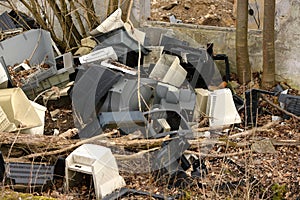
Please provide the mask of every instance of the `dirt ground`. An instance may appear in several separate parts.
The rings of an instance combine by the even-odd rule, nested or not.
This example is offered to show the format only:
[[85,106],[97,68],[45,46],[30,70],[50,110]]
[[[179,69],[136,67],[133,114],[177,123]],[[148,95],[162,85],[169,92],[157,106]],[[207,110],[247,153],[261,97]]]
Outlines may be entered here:
[[235,23],[235,18],[233,14],[233,0],[200,0],[196,1],[188,0],[151,0],[151,20],[156,21],[161,21],[170,22],[169,17],[173,15],[184,23],[204,25],[219,26],[232,27]]

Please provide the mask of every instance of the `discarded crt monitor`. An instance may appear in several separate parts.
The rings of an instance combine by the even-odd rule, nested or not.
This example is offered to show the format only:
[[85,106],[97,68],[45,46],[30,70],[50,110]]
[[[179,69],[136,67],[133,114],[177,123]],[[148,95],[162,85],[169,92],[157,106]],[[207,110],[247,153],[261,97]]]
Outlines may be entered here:
[[140,83],[139,90],[138,87],[138,81],[136,78],[132,79],[121,77],[118,82],[113,85],[109,91],[107,96],[101,108],[101,112],[107,112],[130,111],[135,111],[139,110],[138,91],[143,99],[140,103],[141,107],[143,111],[147,109],[147,103],[149,106],[149,102],[154,92],[153,89],[157,82],[154,80],[146,78],[141,78]]
[[3,57],[7,66],[13,66],[24,62],[24,60],[28,60],[31,67],[40,65],[44,63],[50,67],[47,69],[42,69],[41,67],[37,67],[38,71],[32,74],[25,81],[22,87],[26,90],[37,87],[39,81],[43,80],[53,75],[57,72],[55,64],[54,51],[53,53],[51,38],[50,33],[44,30],[40,29],[33,29],[13,37],[0,42],[0,53]]
[[4,181],[5,183],[9,183],[13,185],[22,185],[25,187],[30,187],[31,189],[38,188],[42,187],[42,188],[51,186],[52,183],[53,185],[54,174],[55,168],[57,172],[58,171],[60,170],[56,169],[60,166],[56,165],[51,165],[40,163],[31,163],[11,162],[5,163],[1,152],[0,153],[0,181]]
[[206,49],[202,48],[194,48],[186,46],[179,45],[173,44],[166,44],[165,49],[164,47],[164,52],[168,54],[175,55],[180,58],[180,64],[187,72],[187,76],[186,78],[189,82],[193,88],[208,88],[208,86],[213,84],[218,85],[222,82],[222,78],[220,74],[213,61],[213,58],[207,53]]
[[81,182],[84,175],[88,175],[92,176],[95,193],[97,199],[100,199],[107,195],[111,193],[115,190],[125,186],[125,182],[123,178],[119,174],[118,167],[115,159],[110,149],[102,146],[91,144],[84,144],[73,151],[66,159],[66,166],[65,170],[66,178],[66,189],[68,190],[72,187]]
[[[112,46],[117,54],[118,56],[118,60],[124,64],[125,64],[131,67],[135,67],[138,66],[139,50],[141,50],[141,63],[143,60],[143,56],[148,54],[149,50],[145,48],[145,47],[141,45],[134,39],[130,36],[124,27],[122,27],[113,30],[104,34],[101,34],[94,36],[95,40],[97,41],[99,46],[105,47]],[[126,62],[124,62],[124,52],[126,56]],[[122,51],[120,53],[120,49],[121,47]]]
[[212,92],[208,95],[207,113],[209,117],[209,121],[210,127],[215,127],[215,128],[237,123],[241,123],[241,119],[235,107],[231,91],[227,88],[224,89],[216,90]]
[[101,107],[102,100],[104,100],[108,92],[115,83],[120,79],[122,75],[111,70],[95,64],[86,65],[86,68],[82,68],[78,73],[72,92],[72,101],[73,107],[75,126],[80,130],[87,124],[91,122],[96,119],[98,114]]
[[166,54],[163,54],[158,61],[151,72],[149,76],[149,77],[161,82],[168,83],[177,87],[180,87],[186,78],[187,73],[185,69],[180,65],[180,61],[178,57]]
[[[285,94],[280,94],[279,97],[278,101],[282,103],[284,103],[284,109],[289,112],[294,114],[295,115],[300,116],[300,96],[291,95]],[[285,115],[284,114],[284,118],[289,118],[289,116]]]
[[28,99],[27,97],[21,88],[13,88],[9,89],[2,89],[0,95],[0,104],[3,111],[6,115],[7,119],[9,122],[9,124],[4,131],[10,132],[20,130],[30,129],[36,127],[42,126],[43,123],[34,106]]

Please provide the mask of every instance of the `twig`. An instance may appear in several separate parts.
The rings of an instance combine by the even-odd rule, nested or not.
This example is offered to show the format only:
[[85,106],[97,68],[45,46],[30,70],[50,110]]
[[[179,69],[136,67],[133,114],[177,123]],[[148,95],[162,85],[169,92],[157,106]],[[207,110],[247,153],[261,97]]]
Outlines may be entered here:
[[228,136],[229,139],[239,138],[240,137],[244,137],[252,134],[256,132],[257,131],[264,131],[269,128],[276,124],[278,124],[278,122],[276,121],[272,122],[271,122],[261,127],[256,127],[252,129],[239,133],[232,135]]
[[200,156],[202,157],[206,157],[219,158],[228,157],[240,155],[246,154],[252,152],[251,150],[247,150],[239,152],[230,153],[214,154],[207,154],[194,151],[186,150],[185,153],[191,154],[195,154]]
[[114,130],[114,131],[107,133],[95,136],[94,137],[83,140],[69,146],[65,148],[53,151],[38,153],[28,155],[21,157],[24,159],[28,159],[42,156],[46,156],[59,154],[73,149],[84,144],[91,142],[95,140],[98,140],[112,135],[118,132],[116,131],[118,130]]
[[300,117],[295,115],[294,114],[287,111],[283,109],[277,105],[272,102],[268,99],[267,98],[265,95],[262,95],[263,98],[266,102],[280,111],[290,116],[299,120],[300,120]]
[[161,148],[159,147],[155,147],[157,148],[147,149],[149,150],[144,150],[134,154],[128,155],[124,155],[114,154],[114,157],[118,160],[127,160],[140,158],[145,154],[150,152],[155,151]]

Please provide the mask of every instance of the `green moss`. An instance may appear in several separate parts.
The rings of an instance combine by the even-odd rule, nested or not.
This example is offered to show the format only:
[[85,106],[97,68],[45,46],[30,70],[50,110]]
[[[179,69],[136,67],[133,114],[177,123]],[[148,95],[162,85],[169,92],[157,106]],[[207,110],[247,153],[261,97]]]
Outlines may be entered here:
[[285,184],[281,185],[280,185],[276,183],[277,184],[274,184],[271,188],[272,192],[273,190],[274,195],[272,196],[272,200],[279,200],[283,199],[284,196],[287,191],[286,189],[286,185]]
[[7,191],[2,191],[2,194],[0,196],[1,199],[4,200],[14,200],[18,199],[27,200],[55,200],[57,199],[43,196],[35,196],[31,194],[26,193],[22,193],[11,191],[9,191],[5,190]]

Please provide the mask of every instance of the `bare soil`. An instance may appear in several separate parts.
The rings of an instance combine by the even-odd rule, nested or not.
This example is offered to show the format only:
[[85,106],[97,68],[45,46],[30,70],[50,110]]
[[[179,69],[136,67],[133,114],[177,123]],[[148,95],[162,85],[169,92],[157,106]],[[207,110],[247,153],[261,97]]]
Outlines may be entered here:
[[151,16],[150,20],[157,21],[161,21],[170,22],[169,17],[173,15],[184,23],[192,24],[205,25],[217,26],[230,27],[234,26],[235,22],[235,18],[233,12],[233,0],[200,0],[196,1],[188,0],[151,0]]

